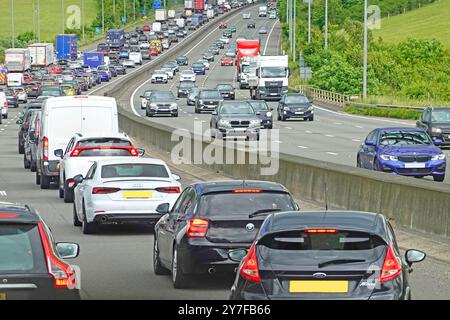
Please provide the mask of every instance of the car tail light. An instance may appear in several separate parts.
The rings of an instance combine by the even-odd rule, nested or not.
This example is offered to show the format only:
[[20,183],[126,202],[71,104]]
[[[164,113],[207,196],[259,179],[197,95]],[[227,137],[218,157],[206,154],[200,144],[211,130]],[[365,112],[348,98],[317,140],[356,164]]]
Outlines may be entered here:
[[76,287],[76,278],[74,269],[68,264],[58,259],[55,255],[53,251],[52,246],[41,221],[38,225],[39,232],[42,240],[45,256],[46,254],[48,271],[54,279],[54,286],[57,288],[68,288],[72,289]]
[[324,234],[334,234],[338,233],[338,230],[334,229],[306,229],[305,231],[306,233],[315,234],[319,234],[317,233]]
[[44,161],[48,161],[49,151],[48,153],[49,141],[47,137],[43,137],[43,159]]
[[76,181],[72,179],[68,179],[67,181],[67,185],[69,188],[73,188],[75,186],[76,182]]
[[92,194],[109,194],[117,192],[121,190],[120,188],[102,187],[94,187],[92,191]]
[[189,220],[188,224],[187,237],[190,238],[203,238],[205,237],[208,230],[209,225],[209,221],[204,219],[198,219],[197,218]]
[[4,101],[3,106],[4,108],[8,108],[8,104],[7,101]]
[[232,190],[233,193],[260,193],[263,191],[260,189],[235,189],[237,190]]
[[259,274],[257,258],[256,251],[256,247],[254,243],[250,248],[244,261],[240,269],[240,274],[245,278],[248,280],[255,282],[261,282],[261,279]]
[[180,193],[180,187],[176,186],[172,186],[174,187],[160,187],[155,189],[156,191],[164,193]]
[[387,251],[386,255],[381,272],[380,281],[381,283],[392,280],[398,277],[401,273],[402,269],[400,264],[396,256],[395,255],[391,245],[389,245]]

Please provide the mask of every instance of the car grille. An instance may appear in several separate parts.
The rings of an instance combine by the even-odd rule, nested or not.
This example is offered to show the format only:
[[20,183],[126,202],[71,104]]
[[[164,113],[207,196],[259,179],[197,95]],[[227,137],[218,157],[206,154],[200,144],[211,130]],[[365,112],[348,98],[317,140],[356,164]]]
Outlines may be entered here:
[[271,81],[269,82],[265,82],[265,86],[269,94],[274,93],[279,94],[281,93],[282,85],[282,81]]
[[431,174],[431,170],[427,168],[400,168],[396,171],[400,174],[415,174],[413,173],[422,174]]
[[161,109],[165,109],[170,108],[171,104],[157,104],[157,107]]
[[231,121],[230,123],[233,128],[247,128],[249,126],[250,122],[251,121],[244,120],[242,121]]
[[426,162],[431,160],[431,156],[427,156],[426,155],[422,156],[399,156],[398,159],[399,161],[408,163],[415,162]]

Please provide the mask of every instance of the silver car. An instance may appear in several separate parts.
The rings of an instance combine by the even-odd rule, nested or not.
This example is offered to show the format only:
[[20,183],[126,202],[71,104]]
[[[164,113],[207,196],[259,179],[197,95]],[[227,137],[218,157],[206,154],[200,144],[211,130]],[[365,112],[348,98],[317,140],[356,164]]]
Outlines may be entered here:
[[245,101],[224,101],[219,106],[216,111],[213,111],[210,123],[211,133],[213,138],[217,137],[224,139],[230,137],[243,137],[249,140],[252,139],[259,140],[260,136],[261,121],[250,104]]
[[161,217],[160,208],[164,206],[171,208],[181,193],[181,185],[178,181],[179,177],[172,174],[167,165],[162,160],[147,158],[120,157],[98,160],[94,162],[85,177],[79,175],[74,178],[76,185],[74,192],[73,222],[75,226],[82,226],[82,232],[86,234],[96,233],[99,225],[133,223],[155,224]]
[[146,112],[146,116],[151,117],[157,115],[169,115],[174,117],[178,117],[178,107],[177,100],[174,95],[171,91],[154,91],[151,95],[149,100],[147,104]]

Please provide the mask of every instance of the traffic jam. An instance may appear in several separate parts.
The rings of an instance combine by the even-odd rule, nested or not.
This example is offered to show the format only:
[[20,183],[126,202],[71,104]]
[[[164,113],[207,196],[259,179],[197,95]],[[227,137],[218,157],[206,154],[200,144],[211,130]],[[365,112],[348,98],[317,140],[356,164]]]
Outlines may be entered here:
[[[186,2],[183,11],[156,9],[155,20],[130,30],[111,29],[93,51],[80,52],[77,35],[57,35],[54,43],[35,43],[26,48],[6,49],[4,65],[0,66],[0,121],[8,119],[8,111],[15,107],[21,110],[18,120],[17,152],[23,157],[23,168],[33,173],[33,184],[44,192],[53,192],[56,200],[69,204],[71,226],[87,237],[84,241],[100,241],[104,229],[112,225],[151,225],[153,237],[150,271],[157,276],[170,278],[174,290],[196,288],[194,277],[228,275],[235,277],[228,294],[230,300],[323,299],[409,300],[416,289],[411,287],[409,279],[413,264],[423,261],[427,254],[415,249],[400,251],[391,222],[381,214],[349,211],[305,211],[287,188],[275,181],[221,180],[182,184],[183,178],[173,173],[171,164],[149,154],[119,127],[118,103],[115,98],[90,94],[118,78],[126,77],[172,48],[222,15],[253,4],[252,0],[219,1],[214,7],[197,0]],[[289,65],[287,55],[271,56],[262,54],[260,38],[248,39],[236,37],[237,28],[226,20],[217,24],[223,36],[207,45],[200,60],[191,61],[184,54],[165,62],[149,74],[151,89],[142,94],[140,108],[149,119],[161,116],[179,117],[179,99],[185,99],[187,105],[194,106],[196,114],[208,113],[214,138],[259,140],[261,130],[271,130],[276,123],[296,119],[315,121],[314,108],[311,100],[303,94],[288,91]],[[77,242],[55,242],[52,232],[38,211],[27,203],[25,199],[23,204],[0,202],[0,280],[0,300],[33,299],[81,299],[80,271],[69,262],[83,252]],[[369,133],[365,142],[356,153],[357,167],[414,177],[431,176],[437,181],[444,181],[447,160],[440,147],[449,141],[442,119],[450,119],[450,109],[426,109],[416,128],[380,128]],[[235,68],[239,89],[248,91],[248,99],[238,100],[231,79],[212,88],[197,85],[197,78],[207,74],[216,58],[221,68]],[[277,19],[276,2],[260,2],[257,17],[261,19]],[[239,15],[249,29],[255,28],[254,18],[245,7]],[[161,85],[175,81],[177,74],[179,81],[176,96],[172,91],[159,89]],[[262,26],[256,33],[263,36],[269,31]],[[276,101],[278,106],[275,111],[266,101]]]

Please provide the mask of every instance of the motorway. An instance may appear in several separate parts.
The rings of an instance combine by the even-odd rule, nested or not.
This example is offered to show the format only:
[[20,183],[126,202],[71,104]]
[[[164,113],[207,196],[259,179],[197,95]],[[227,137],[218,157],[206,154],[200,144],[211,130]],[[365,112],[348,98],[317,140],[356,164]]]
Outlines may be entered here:
[[[190,289],[182,290],[174,290],[169,276],[157,276],[153,275],[152,258],[153,235],[151,229],[143,227],[108,228],[98,235],[83,235],[80,230],[72,225],[72,205],[63,203],[58,197],[57,187],[50,190],[42,190],[34,184],[34,173],[23,169],[22,155],[17,153],[17,136],[18,128],[15,122],[21,110],[10,109],[9,117],[0,128],[0,201],[20,202],[29,204],[37,209],[50,227],[57,241],[74,241],[81,245],[81,255],[73,262],[81,268],[82,298],[87,299],[175,299],[179,300],[198,299],[227,299],[233,277],[218,278],[213,276],[196,278],[196,286]],[[319,122],[290,122],[281,126],[277,122],[277,128],[290,125],[291,129],[282,128],[281,146],[287,146],[288,142],[297,140],[297,144],[314,147],[314,141],[322,141],[318,137],[334,128],[336,140],[334,144],[330,142],[329,148],[336,146],[335,152],[344,147],[337,143],[345,137],[362,137],[369,129],[369,125],[376,126],[378,120],[368,120],[358,119],[357,124],[364,128],[349,128],[349,123],[355,120],[351,117],[338,116],[326,111],[317,111]],[[417,264],[411,278],[411,283],[414,299],[450,299],[450,265],[427,258],[423,263]],[[189,126],[195,117],[209,121],[209,115],[193,115],[193,107],[183,107],[179,118],[153,119],[148,121],[159,121],[175,126]],[[233,77],[235,68],[217,66],[207,74],[209,79],[200,79],[207,87],[223,81],[229,82]],[[276,53],[279,30],[276,25],[268,43],[267,53]],[[183,187],[195,181],[188,173],[177,170],[172,171],[181,176]],[[228,24],[234,24],[240,29],[237,34],[257,31],[243,29],[239,17]],[[313,132],[304,134],[304,140],[298,140],[299,128]],[[275,20],[257,21],[257,30],[261,23],[266,23],[269,28]],[[190,54],[194,58],[203,52],[195,48]],[[122,99],[129,99],[136,88],[130,88],[130,95]],[[218,38],[219,32],[214,31],[213,39]],[[146,89],[145,85],[137,91]],[[136,97],[135,104],[140,101]],[[342,125],[334,124],[341,121]]]
[[[352,115],[333,111],[316,105],[315,116],[315,121],[311,122],[294,119],[283,122],[275,120],[274,128],[279,130],[279,138],[271,142],[278,144],[279,152],[355,167],[356,165],[356,155],[358,148],[372,130],[382,127],[394,127],[415,126],[415,122],[402,120],[374,118]],[[277,21],[257,17],[257,7],[252,10],[252,18],[256,23],[256,29],[247,29],[246,25],[249,20],[243,20],[240,14],[228,21],[229,26],[233,25],[237,26],[237,31],[233,36],[232,41],[242,36],[248,39],[254,39],[261,38],[261,51],[267,55],[275,55],[280,54],[279,50],[280,34],[281,30],[280,25]],[[220,59],[223,55],[217,55],[209,70],[205,76],[197,76],[197,87],[213,88],[220,83],[232,83],[236,89],[236,99],[249,99],[249,90],[240,90],[236,78],[236,66],[220,67]],[[178,118],[148,118],[149,121],[162,123],[175,129],[183,128],[193,132],[195,120],[203,122],[203,130],[209,129],[210,114],[194,114],[194,106],[188,106],[184,98],[179,101],[180,113]],[[142,83],[135,87],[130,87],[127,93],[120,98],[122,105],[126,105],[137,115],[145,117],[145,110],[140,110],[140,95],[147,89],[166,90],[172,90],[176,96],[179,74],[166,85],[162,84],[152,85],[150,81]],[[190,63],[197,61],[206,49],[210,44],[221,37],[223,31],[217,28],[197,43],[185,53],[189,59]],[[267,35],[258,35],[258,30],[263,25],[269,31]],[[277,102],[268,102],[269,106],[276,110]],[[450,183],[450,175],[446,176],[445,183]],[[450,157],[450,151],[446,149],[446,155]],[[431,181],[431,177],[424,178]],[[226,53],[222,49],[221,54]],[[276,111],[273,118],[276,119]]]

